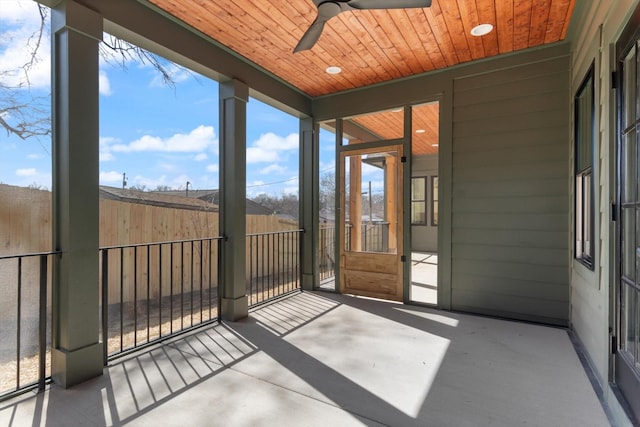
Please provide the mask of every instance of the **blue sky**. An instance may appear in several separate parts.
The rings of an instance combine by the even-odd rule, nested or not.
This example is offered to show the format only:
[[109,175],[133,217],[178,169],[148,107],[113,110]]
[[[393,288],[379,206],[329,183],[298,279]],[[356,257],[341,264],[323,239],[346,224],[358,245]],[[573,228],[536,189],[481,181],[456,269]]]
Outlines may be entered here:
[[[183,190],[189,180],[191,189],[214,189],[219,185],[218,124],[218,83],[168,63],[175,82],[175,87],[162,83],[158,72],[148,65],[132,61],[126,63],[126,68],[101,60],[100,67],[100,184],[121,187],[123,172],[127,175],[128,186],[144,186],[148,189],[164,186]],[[247,108],[247,191],[248,195],[298,193],[298,119],[251,98]],[[16,70],[27,60],[29,37],[37,28],[39,17],[35,2],[28,0],[0,0],[0,80],[3,84],[14,86],[25,82],[23,73],[1,73],[5,70]],[[51,151],[49,138],[23,140],[0,133],[0,182],[20,186],[35,185],[51,189]],[[38,52],[38,63],[29,71],[30,91],[21,88],[16,92],[20,97],[32,96],[48,98],[50,93],[50,42],[45,39]],[[321,169],[332,168],[333,144],[324,144],[330,148],[322,156]]]

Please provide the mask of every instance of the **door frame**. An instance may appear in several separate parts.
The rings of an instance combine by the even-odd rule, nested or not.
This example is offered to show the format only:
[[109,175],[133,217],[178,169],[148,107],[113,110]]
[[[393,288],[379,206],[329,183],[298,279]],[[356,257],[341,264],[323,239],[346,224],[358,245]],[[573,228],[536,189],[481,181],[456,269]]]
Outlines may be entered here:
[[[440,91],[416,97],[406,104],[397,107],[403,109],[404,121],[404,132],[402,138],[356,144],[362,147],[383,146],[390,143],[404,144],[404,155],[407,159],[404,169],[404,195],[408,194],[411,174],[412,155],[411,151],[412,135],[412,114],[414,106],[434,102],[439,102],[439,148],[438,153],[439,201],[438,248],[438,288],[437,307],[447,310],[452,309],[451,272],[452,266],[452,248],[451,199],[452,166],[453,80],[438,88]],[[334,117],[319,121],[330,123],[334,131],[335,154],[334,159],[336,184],[340,181],[339,161],[341,152],[347,150],[361,148],[343,144],[343,117]],[[411,262],[403,262],[404,303],[416,303],[410,301]],[[410,215],[404,215],[404,254],[411,254]],[[339,262],[335,262],[335,276],[336,280],[334,292],[338,291],[340,272]],[[337,235],[333,250],[334,254],[338,254],[342,243]],[[410,212],[410,198],[404,197],[404,212]],[[339,191],[334,194],[334,206],[338,207],[340,202]],[[372,110],[364,110],[357,111],[358,115]],[[389,105],[381,108],[395,108],[397,105]]]
[[[618,389],[626,401],[627,410],[631,412],[629,416],[640,421],[640,403],[632,398],[640,393],[640,374],[638,370],[630,367],[626,357],[623,353],[623,342],[627,340],[623,333],[623,315],[622,311],[624,307],[622,287],[623,265],[622,238],[623,230],[622,201],[623,181],[621,177],[623,172],[622,155],[623,134],[628,127],[624,122],[623,118],[625,97],[624,76],[623,77],[625,59],[632,49],[636,49],[636,54],[634,78],[634,104],[638,109],[637,102],[640,96],[638,57],[640,50],[637,45],[640,41],[640,6],[638,6],[633,15],[625,25],[624,29],[615,43],[615,57],[613,63],[616,92],[615,101],[612,105],[615,111],[615,136],[613,140],[615,157],[611,177],[615,198],[615,220],[611,258],[613,275],[610,290],[610,306],[613,311],[610,315],[613,337],[612,350],[610,354],[610,381],[616,384]],[[638,149],[639,126],[638,111],[634,118],[636,145],[636,151]],[[636,152],[636,173],[640,166]],[[638,334],[636,323],[636,342]],[[636,302],[636,310],[640,304]],[[637,240],[637,231],[634,232]]]
[[[346,146],[337,152],[338,169],[337,186],[339,198],[336,221],[339,231],[337,235],[338,246],[339,268],[336,274],[336,291],[341,292],[346,291],[347,285],[342,279],[347,272],[343,270],[348,256],[355,263],[366,263],[369,257],[380,257],[380,260],[389,261],[379,263],[379,271],[367,270],[363,269],[363,281],[366,275],[378,275],[382,278],[395,274],[395,285],[394,293],[377,292],[372,289],[348,289],[359,295],[404,301],[407,281],[405,275],[404,266],[406,258],[404,241],[407,236],[404,230],[405,223],[404,206],[406,156],[404,157],[405,146],[403,138],[391,140],[375,141],[375,143],[363,143]],[[396,237],[395,242],[396,250],[395,254],[386,252],[385,253],[354,251],[345,251],[346,221],[345,215],[346,195],[344,189],[346,185],[345,162],[348,157],[354,155],[363,155],[382,152],[394,150],[397,154],[396,178],[395,233]],[[395,273],[387,272],[385,266],[395,269]],[[393,256],[394,260],[387,260]]]

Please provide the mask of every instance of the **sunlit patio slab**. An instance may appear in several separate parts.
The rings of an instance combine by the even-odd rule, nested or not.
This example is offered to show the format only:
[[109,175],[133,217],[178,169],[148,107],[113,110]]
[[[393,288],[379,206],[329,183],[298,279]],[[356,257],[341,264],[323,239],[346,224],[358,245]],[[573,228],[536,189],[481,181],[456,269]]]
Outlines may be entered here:
[[98,378],[67,390],[54,386],[39,395],[28,394],[0,403],[0,425],[154,425],[273,426],[535,426],[604,426],[610,424],[565,329],[480,317],[349,296],[303,292],[255,309],[245,321],[207,327],[116,361]]

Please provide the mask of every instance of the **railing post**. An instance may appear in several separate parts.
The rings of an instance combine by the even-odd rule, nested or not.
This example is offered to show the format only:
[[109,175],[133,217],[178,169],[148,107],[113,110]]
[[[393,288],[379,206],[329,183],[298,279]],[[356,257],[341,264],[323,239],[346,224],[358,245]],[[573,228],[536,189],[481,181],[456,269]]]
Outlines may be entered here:
[[151,275],[150,266],[150,251],[151,245],[146,245],[146,272],[147,276],[146,287],[146,312],[147,332],[146,337],[147,343],[150,342],[150,285],[151,287],[150,279]]
[[222,264],[222,247],[223,239],[217,239],[216,242],[216,252],[217,270],[216,268],[217,276],[217,287],[216,292],[217,298],[216,296],[217,306],[217,320],[220,322],[222,319],[222,306],[221,283],[220,283]]
[[99,46],[103,33],[103,16],[73,0],[55,1],[51,12],[52,74],[52,155],[53,159],[52,194],[52,231],[53,248],[62,251],[62,256],[56,258],[53,271],[52,377],[57,383],[66,388],[102,374],[103,369],[102,352],[99,333],[99,262],[98,258],[99,240],[99,184],[98,180],[99,160]]
[[162,291],[163,281],[163,272],[162,265],[163,267],[162,250],[162,242],[158,246],[158,264],[159,268],[158,275],[158,299],[159,303],[158,316],[158,336],[162,338],[162,305],[163,295]]
[[387,253],[388,253],[389,249],[389,240],[390,228],[390,224],[387,222],[382,225],[382,243],[383,247],[382,248],[382,252]]
[[108,249],[104,249],[99,252],[102,254],[102,293],[102,330],[103,352],[103,365],[106,366],[108,358],[108,311],[109,307],[108,296],[109,285],[108,278]]
[[170,245],[170,259],[169,263],[170,269],[170,277],[169,275],[170,283],[170,292],[169,290],[170,298],[170,334],[174,333],[173,332],[173,312],[174,290],[173,282],[174,270],[174,244],[173,241]]
[[300,228],[304,230],[298,237],[298,262],[300,266],[299,273],[301,277],[302,290],[311,290],[319,286],[318,267],[318,243],[317,238],[319,219],[319,164],[317,159],[319,155],[318,128],[314,123],[313,118],[300,119],[300,171],[306,171],[300,175],[299,186],[299,220]]
[[16,315],[17,319],[16,342],[16,389],[18,389],[20,385],[20,369],[21,359],[20,355],[21,345],[21,320],[22,286],[22,257],[19,257],[17,262],[18,262],[17,276],[18,281],[17,286],[17,308]]
[[220,201],[220,229],[225,238],[222,246],[221,283],[222,291],[221,306],[223,319],[233,321],[248,317],[248,302],[246,288],[246,105],[249,95],[247,85],[239,80],[231,80],[220,84],[220,152],[221,178]]
[[[249,306],[253,301],[254,287],[254,276],[255,278],[254,269],[254,265],[257,265],[257,261],[254,263],[254,251],[257,257],[257,245],[255,252],[254,249],[255,242],[254,241],[254,236],[249,236],[249,246],[248,244],[249,252],[249,280],[248,282],[249,286],[248,290],[249,300]],[[256,280],[255,284],[257,284]]]
[[40,256],[39,295],[39,329],[38,333],[39,339],[39,364],[38,387],[38,391],[43,391],[45,387],[46,370],[45,369],[46,363],[47,311],[47,303],[48,263],[47,265],[48,255],[44,254]]
[[138,305],[138,296],[137,292],[138,284],[137,280],[138,276],[138,257],[137,253],[138,246],[134,246],[133,257],[133,319],[133,332],[134,332],[133,336],[134,348],[138,342],[137,336],[138,326],[138,319],[137,315],[138,311],[137,309]]
[[120,255],[120,268],[119,299],[119,307],[120,329],[120,351],[124,350],[123,349],[124,343],[123,339],[124,323],[124,249],[120,247],[119,251]]

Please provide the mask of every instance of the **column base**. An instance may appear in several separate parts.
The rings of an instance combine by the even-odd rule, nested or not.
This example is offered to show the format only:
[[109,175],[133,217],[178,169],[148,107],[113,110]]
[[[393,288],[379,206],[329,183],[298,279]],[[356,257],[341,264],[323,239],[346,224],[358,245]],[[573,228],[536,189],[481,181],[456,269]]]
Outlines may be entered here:
[[303,274],[301,279],[301,286],[303,290],[308,291],[312,291],[314,288],[314,278],[313,274]]
[[52,378],[55,383],[67,388],[103,374],[103,352],[102,343],[99,342],[76,350],[70,351],[62,349],[52,349],[51,359],[52,357]]
[[226,298],[222,298],[221,303],[221,311],[222,319],[226,321],[236,321],[248,317],[248,298],[245,294],[244,296],[234,299]]

